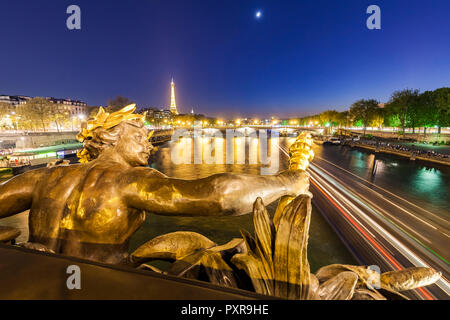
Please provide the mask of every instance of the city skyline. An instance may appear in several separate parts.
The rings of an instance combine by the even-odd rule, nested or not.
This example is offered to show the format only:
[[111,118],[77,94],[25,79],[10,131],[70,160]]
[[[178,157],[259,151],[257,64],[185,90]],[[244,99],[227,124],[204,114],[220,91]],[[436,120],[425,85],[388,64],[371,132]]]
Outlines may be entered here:
[[[105,105],[108,99],[121,95],[135,101],[140,107],[169,106],[167,83],[173,75],[177,83],[177,96],[180,113],[189,113],[192,107],[199,113],[225,118],[252,117],[269,117],[275,114],[284,118],[305,116],[328,109],[345,110],[355,101],[362,98],[372,98],[385,103],[394,90],[413,88],[423,91],[448,86],[450,71],[448,36],[450,30],[446,15],[450,6],[448,2],[438,1],[431,7],[417,1],[377,2],[381,9],[382,25],[380,30],[367,30],[366,25],[366,5],[355,1],[348,1],[345,6],[327,0],[317,4],[308,4],[286,1],[281,4],[259,1],[225,5],[222,1],[186,3],[133,2],[129,4],[100,1],[93,3],[78,1],[82,13],[81,30],[69,30],[65,27],[67,0],[57,4],[51,1],[43,1],[37,4],[17,0],[1,12],[0,33],[9,48],[0,53],[3,71],[0,75],[2,94],[68,97],[85,101],[90,105]],[[16,53],[13,62],[4,63],[11,60],[11,51]],[[256,19],[255,12],[264,12]]]

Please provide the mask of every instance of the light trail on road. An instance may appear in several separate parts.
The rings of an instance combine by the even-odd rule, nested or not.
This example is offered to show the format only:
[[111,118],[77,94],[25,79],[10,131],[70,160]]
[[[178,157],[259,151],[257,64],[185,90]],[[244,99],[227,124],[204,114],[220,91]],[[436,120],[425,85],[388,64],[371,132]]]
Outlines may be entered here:
[[[443,219],[435,214],[415,204],[384,188],[364,179],[350,171],[347,170],[321,157],[315,157],[316,161],[318,159],[327,163],[333,166],[342,171],[351,175],[355,178],[364,182],[390,195],[391,195],[399,200],[404,202],[414,207],[421,212],[428,214],[434,218],[445,224],[449,228],[450,224],[447,220]],[[413,215],[416,219],[422,220],[423,223],[427,223],[431,226],[432,225],[428,223],[417,217]],[[450,237],[448,234],[444,234],[448,237]],[[404,210],[406,212],[410,214],[408,211]],[[434,226],[432,227],[436,229]]]
[[[407,292],[408,297],[431,300],[436,299],[450,299],[448,250],[448,222],[435,214],[422,208],[384,188],[378,186],[320,157],[311,162],[308,172],[310,176],[311,188],[314,203],[342,239],[358,261],[363,264],[378,265],[383,272],[411,267],[431,267],[443,273],[440,280],[434,285]],[[289,158],[288,150],[280,145],[280,150]]]

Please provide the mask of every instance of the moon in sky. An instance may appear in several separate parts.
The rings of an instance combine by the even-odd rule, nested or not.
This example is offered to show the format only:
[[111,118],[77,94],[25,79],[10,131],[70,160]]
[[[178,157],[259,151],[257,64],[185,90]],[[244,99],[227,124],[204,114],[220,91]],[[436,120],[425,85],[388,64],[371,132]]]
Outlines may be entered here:
[[262,12],[259,10],[258,10],[255,15],[258,20],[262,15]]

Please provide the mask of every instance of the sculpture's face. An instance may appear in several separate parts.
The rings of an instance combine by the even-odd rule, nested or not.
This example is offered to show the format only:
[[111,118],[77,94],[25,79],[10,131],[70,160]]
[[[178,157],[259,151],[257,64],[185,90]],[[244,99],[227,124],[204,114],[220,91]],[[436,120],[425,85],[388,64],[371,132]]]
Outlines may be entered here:
[[148,164],[148,160],[150,153],[153,148],[152,144],[148,140],[148,130],[144,127],[139,128],[130,124],[124,124],[121,132],[121,136],[115,147],[116,152],[118,152],[124,160],[132,166],[145,166]]

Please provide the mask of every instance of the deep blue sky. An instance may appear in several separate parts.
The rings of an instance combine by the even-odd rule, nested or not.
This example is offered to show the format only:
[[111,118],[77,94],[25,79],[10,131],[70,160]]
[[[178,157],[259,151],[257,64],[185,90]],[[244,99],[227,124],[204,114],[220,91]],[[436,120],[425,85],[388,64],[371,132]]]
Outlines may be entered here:
[[[134,100],[142,107],[163,107],[169,104],[170,78],[174,76],[180,112],[189,112],[192,106],[198,112],[230,118],[236,116],[304,115],[331,108],[343,110],[359,98],[374,98],[384,102],[394,90],[410,87],[425,90],[450,85],[450,1],[396,1],[360,1],[209,0],[136,0],[132,1],[92,0],[51,1],[0,0],[0,94],[66,97],[83,100],[92,105],[105,105],[107,99],[119,94]],[[82,13],[82,31],[69,31],[66,27],[66,7],[71,4],[80,5]],[[381,7],[382,30],[367,30],[366,25],[366,7],[374,3]],[[263,17],[258,21],[254,15],[259,8]]]

